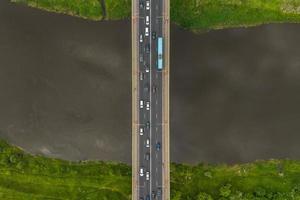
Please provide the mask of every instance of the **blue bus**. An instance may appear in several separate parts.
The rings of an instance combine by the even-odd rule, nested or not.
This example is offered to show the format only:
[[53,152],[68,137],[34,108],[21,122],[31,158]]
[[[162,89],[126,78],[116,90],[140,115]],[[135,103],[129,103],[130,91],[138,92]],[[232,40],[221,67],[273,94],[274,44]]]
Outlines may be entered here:
[[158,37],[158,44],[157,51],[158,55],[156,56],[158,56],[157,65],[158,70],[162,70],[163,68],[163,39],[162,37]]

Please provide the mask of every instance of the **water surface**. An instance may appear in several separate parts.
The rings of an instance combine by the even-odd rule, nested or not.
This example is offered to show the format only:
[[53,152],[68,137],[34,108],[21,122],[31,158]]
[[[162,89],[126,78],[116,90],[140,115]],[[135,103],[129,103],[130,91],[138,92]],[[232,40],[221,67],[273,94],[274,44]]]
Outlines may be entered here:
[[[131,162],[131,30],[129,21],[103,22],[93,22],[63,15],[50,13],[1,1],[0,8],[0,137],[23,148],[28,152],[72,160],[83,159],[98,159]],[[300,26],[295,24],[261,26],[257,28],[214,31],[208,33],[197,35],[172,26],[171,39],[171,160],[178,162],[224,162],[231,163],[252,161],[256,159],[281,158],[300,159],[299,141],[300,137],[300,59],[299,54]]]

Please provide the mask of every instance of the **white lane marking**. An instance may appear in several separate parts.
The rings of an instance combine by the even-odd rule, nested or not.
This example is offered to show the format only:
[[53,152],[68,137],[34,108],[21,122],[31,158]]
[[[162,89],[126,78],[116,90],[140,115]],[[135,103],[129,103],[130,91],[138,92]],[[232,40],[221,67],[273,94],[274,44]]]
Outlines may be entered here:
[[158,100],[156,100],[156,106],[158,104]]
[[[152,41],[151,36],[149,37],[150,43],[150,55],[149,57],[150,61],[149,65],[150,79],[150,90],[152,87]],[[151,137],[152,135],[152,127],[151,129],[152,123],[152,105],[150,108],[150,130],[149,134],[150,140],[150,155],[152,151]],[[150,6],[150,26],[149,31],[151,35],[152,33],[152,0],[149,0]],[[152,160],[150,160],[150,171],[149,169],[150,175],[150,191],[152,191]],[[152,103],[152,99],[151,90],[150,93],[150,104]]]
[[158,74],[156,72],[156,77],[158,80]]
[[156,118],[157,120],[158,116],[156,113]]
[[156,127],[156,133],[158,131],[158,127]]

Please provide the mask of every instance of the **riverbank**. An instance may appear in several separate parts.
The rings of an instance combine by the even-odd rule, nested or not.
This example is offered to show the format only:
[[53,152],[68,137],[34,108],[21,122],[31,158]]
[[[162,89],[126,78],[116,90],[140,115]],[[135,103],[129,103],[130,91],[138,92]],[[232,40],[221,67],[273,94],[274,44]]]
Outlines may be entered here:
[[[172,22],[186,29],[191,30],[196,32],[214,29],[220,29],[238,27],[246,27],[269,23],[282,23],[286,22],[293,23],[300,22],[300,2],[289,0],[280,1],[282,0],[269,1],[261,0],[248,0],[244,1],[240,0],[204,0],[197,0],[186,3],[186,1],[178,0],[171,0],[171,18]],[[129,19],[131,14],[131,0],[106,0],[102,1],[98,0],[90,0],[86,1],[82,0],[71,0],[73,1],[65,0],[60,1],[48,0],[11,0],[11,2],[15,2],[25,4],[29,6],[59,13],[63,13],[93,20],[101,20],[103,19],[110,20]]]
[[[77,162],[71,162],[62,160],[30,155],[24,152],[17,147],[11,145],[0,139],[0,197],[3,199],[26,200],[57,199],[87,199],[92,200],[96,199],[127,200],[131,199],[131,170],[130,166],[120,163],[115,163],[95,161]],[[187,200],[240,199],[300,199],[300,162],[289,160],[270,160],[268,161],[258,161],[246,164],[229,166],[227,165],[206,165],[202,164],[191,166],[193,165],[171,164],[171,200]]]

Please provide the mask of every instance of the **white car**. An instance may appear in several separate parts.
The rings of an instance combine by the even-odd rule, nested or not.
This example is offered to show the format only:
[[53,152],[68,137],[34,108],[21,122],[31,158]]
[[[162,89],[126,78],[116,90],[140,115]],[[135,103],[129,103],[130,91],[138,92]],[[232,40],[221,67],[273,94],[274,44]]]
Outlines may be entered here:
[[150,101],[146,102],[146,110],[150,110],[150,102],[148,102]]
[[143,135],[144,131],[144,129],[142,128],[140,128],[140,132],[139,132],[141,136]]
[[146,147],[149,148],[150,146],[150,142],[149,137],[146,141]]
[[149,24],[149,16],[146,16],[146,22],[145,22],[148,27]]
[[150,10],[150,1],[146,1],[146,10]]
[[141,109],[144,108],[144,101],[142,100],[140,100],[140,107]]
[[143,36],[144,35],[140,34],[140,40],[139,40],[141,44],[143,41]]
[[140,175],[141,177],[144,176],[144,169],[142,168],[140,168]]
[[145,36],[149,36],[149,27],[145,27]]
[[147,171],[146,174],[146,180],[150,180],[150,172]]
[[146,73],[148,73],[150,71],[148,66],[146,66],[145,69]]
[[144,79],[144,75],[143,72],[140,72],[140,80],[142,81]]

